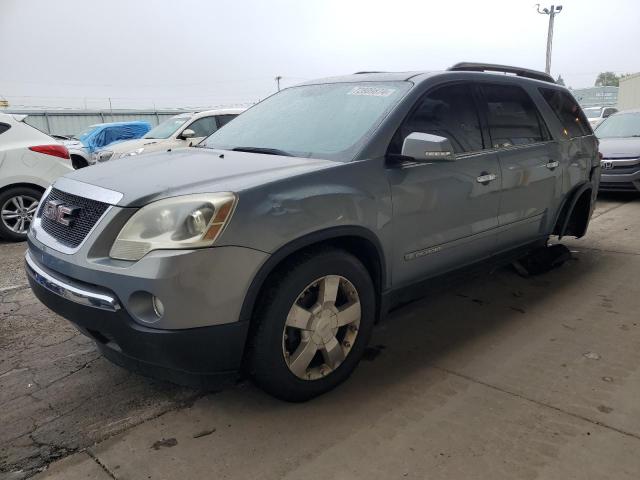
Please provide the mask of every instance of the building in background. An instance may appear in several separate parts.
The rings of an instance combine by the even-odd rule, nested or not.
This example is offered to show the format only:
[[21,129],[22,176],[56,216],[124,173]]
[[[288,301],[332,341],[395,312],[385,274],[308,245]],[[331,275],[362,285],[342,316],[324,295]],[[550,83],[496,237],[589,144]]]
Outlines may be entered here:
[[616,106],[618,102],[618,96],[619,88],[612,86],[604,86],[602,87],[592,87],[572,90],[573,95],[582,107],[593,107]]
[[229,105],[194,109],[138,110],[88,110],[54,109],[41,110],[31,109],[18,109],[10,108],[2,111],[6,113],[13,113],[27,116],[24,122],[50,135],[73,136],[91,125],[112,122],[133,121],[147,121],[153,126],[175,115],[186,112],[191,112],[221,108],[247,107],[251,105]]
[[620,79],[618,106],[619,110],[623,110],[640,108],[640,73],[636,73]]

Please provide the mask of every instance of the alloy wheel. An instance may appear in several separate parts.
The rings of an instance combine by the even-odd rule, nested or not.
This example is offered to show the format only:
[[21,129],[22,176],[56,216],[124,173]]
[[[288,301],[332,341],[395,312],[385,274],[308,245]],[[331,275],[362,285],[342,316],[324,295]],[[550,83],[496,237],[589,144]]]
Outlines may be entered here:
[[4,225],[11,231],[17,234],[23,235],[27,233],[32,222],[39,203],[38,199],[28,195],[16,195],[6,200],[0,211],[0,217]]
[[287,365],[292,373],[297,377],[304,380],[316,380],[327,376],[341,365],[350,353],[357,336],[361,318],[361,305],[357,290],[349,280],[339,275],[329,275],[320,278],[309,284],[297,298],[291,307],[286,320],[282,341],[283,354]]

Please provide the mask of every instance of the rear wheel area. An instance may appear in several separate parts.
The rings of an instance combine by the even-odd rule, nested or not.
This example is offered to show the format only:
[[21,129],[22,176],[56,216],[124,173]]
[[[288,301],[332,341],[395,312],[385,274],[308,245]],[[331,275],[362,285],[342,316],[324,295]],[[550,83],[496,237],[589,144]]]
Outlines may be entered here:
[[43,192],[31,187],[12,187],[0,193],[0,237],[6,240],[15,241],[26,241],[27,233],[35,215],[40,200]]
[[83,168],[88,166],[88,162],[81,156],[77,155],[71,155],[71,160],[73,168],[77,170],[78,169]]
[[290,262],[269,280],[258,307],[256,321],[259,322],[252,339],[250,358],[252,376],[258,385],[273,396],[288,401],[305,401],[333,389],[351,375],[362,357],[373,328],[376,303],[373,283],[366,268],[357,258],[342,250],[328,249],[306,253]]

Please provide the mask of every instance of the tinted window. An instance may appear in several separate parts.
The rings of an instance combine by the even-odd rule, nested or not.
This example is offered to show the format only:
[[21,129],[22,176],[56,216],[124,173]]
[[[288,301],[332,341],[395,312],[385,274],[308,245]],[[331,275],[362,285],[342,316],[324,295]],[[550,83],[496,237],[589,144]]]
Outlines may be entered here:
[[507,147],[515,145],[524,145],[543,141],[547,139],[546,131],[541,122],[539,114],[531,98],[520,87],[505,85],[486,85],[482,87],[485,97],[487,112],[487,119],[493,147],[498,148]]
[[230,115],[221,115],[217,116],[218,126],[220,128],[236,117],[238,115],[232,114],[228,114]]
[[0,134],[4,133],[6,131],[10,128],[10,125],[4,123],[0,123]]
[[572,138],[591,134],[591,129],[587,120],[584,114],[572,96],[562,90],[548,89],[540,89],[541,94],[559,119],[563,127],[563,134],[567,137]]
[[190,124],[187,128],[193,130],[195,133],[195,137],[206,137],[210,135],[217,130],[217,126],[216,122],[215,117],[212,116],[208,117],[204,117],[197,120]]
[[396,134],[389,149],[390,154],[400,154],[404,140],[410,133],[417,132],[441,136],[449,139],[456,153],[483,150],[483,141],[479,119],[470,87],[461,83],[440,88],[428,94],[419,101],[416,108]]

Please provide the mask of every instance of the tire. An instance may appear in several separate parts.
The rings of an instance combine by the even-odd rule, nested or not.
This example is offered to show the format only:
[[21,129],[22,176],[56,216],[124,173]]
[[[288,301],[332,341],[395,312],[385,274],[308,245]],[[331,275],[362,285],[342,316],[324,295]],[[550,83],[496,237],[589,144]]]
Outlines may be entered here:
[[[266,392],[282,400],[294,402],[306,401],[333,389],[349,377],[361,359],[372,332],[376,308],[376,298],[373,283],[367,270],[357,258],[344,251],[335,249],[320,249],[303,254],[288,262],[267,280],[268,284],[261,294],[254,321],[258,323],[251,338],[249,361],[253,380]],[[330,300],[322,303],[321,298]],[[330,298],[336,299],[332,305]]]
[[43,193],[35,188],[27,187],[12,187],[0,193],[0,237],[6,240],[13,241],[25,241],[27,237],[27,232],[33,218],[39,202]]

